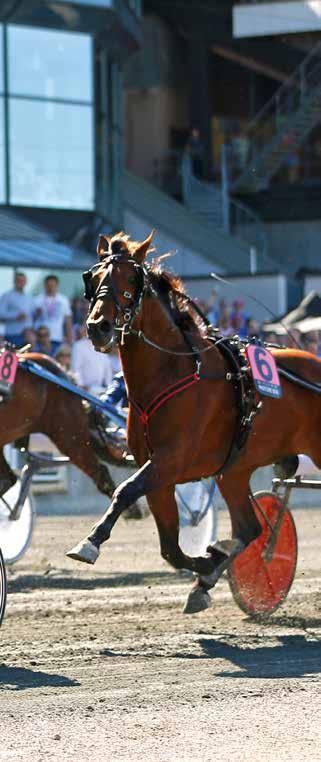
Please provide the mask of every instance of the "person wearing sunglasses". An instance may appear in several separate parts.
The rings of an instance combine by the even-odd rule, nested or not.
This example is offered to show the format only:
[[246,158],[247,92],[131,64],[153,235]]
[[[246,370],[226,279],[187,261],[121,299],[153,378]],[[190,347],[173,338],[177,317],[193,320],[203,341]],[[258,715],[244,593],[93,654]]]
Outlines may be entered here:
[[54,349],[53,345],[51,341],[49,329],[44,325],[40,325],[36,333],[37,339],[36,345],[35,347],[35,351],[48,355],[52,357],[54,356]]

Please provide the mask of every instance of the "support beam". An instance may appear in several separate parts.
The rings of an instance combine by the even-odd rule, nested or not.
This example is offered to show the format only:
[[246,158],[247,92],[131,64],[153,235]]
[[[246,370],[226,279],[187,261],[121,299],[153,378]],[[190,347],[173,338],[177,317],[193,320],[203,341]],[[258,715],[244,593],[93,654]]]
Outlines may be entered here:
[[188,42],[189,55],[188,53],[189,69],[188,85],[189,87],[189,102],[190,124],[190,128],[197,127],[200,131],[201,137],[205,147],[204,166],[208,165],[211,155],[211,136],[210,132],[211,116],[211,111],[209,95],[209,70],[208,59],[209,53],[207,48],[201,39],[195,38],[190,38]]
[[210,48],[213,53],[223,58],[234,62],[250,70],[275,80],[283,84],[289,82],[289,77],[281,71],[238,52],[229,48],[218,45],[211,45]]

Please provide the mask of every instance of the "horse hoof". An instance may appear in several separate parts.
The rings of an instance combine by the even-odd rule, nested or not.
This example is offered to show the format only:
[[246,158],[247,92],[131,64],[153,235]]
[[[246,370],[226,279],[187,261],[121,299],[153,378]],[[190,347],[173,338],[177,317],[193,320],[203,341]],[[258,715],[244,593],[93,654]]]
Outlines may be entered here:
[[187,601],[183,611],[184,614],[193,614],[205,610],[211,606],[212,602],[211,598],[208,592],[202,587],[198,586],[191,590],[187,599]]
[[99,550],[89,539],[85,539],[79,543],[66,553],[66,556],[75,560],[89,564],[93,565],[97,559],[99,555]]

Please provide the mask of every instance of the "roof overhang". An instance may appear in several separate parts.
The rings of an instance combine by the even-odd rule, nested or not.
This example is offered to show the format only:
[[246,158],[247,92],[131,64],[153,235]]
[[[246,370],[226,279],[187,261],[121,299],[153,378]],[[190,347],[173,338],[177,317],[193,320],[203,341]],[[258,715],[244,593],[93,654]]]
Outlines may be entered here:
[[95,257],[84,250],[56,240],[50,231],[44,227],[34,223],[12,210],[4,207],[0,207],[0,267],[10,267],[14,268],[27,267],[53,269],[78,270],[90,269],[95,261]]
[[10,4],[4,0],[4,4],[0,3],[0,22],[19,24],[88,33],[101,37],[109,42],[108,47],[112,51],[112,55],[119,53],[122,57],[136,49],[142,44],[142,36],[141,19],[130,7],[126,0],[23,0],[19,3]]
[[321,0],[298,0],[296,1],[255,3],[240,5],[234,5],[233,10],[233,34],[234,38],[267,36],[308,32],[321,30]]

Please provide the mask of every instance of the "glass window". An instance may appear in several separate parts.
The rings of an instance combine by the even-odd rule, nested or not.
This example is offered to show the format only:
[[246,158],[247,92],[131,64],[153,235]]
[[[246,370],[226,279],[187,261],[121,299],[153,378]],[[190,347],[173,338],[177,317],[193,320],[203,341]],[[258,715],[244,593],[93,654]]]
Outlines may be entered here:
[[0,96],[0,203],[4,203],[6,200],[5,177],[5,140],[4,117],[4,98]]
[[92,78],[92,41],[90,35],[16,26],[8,26],[8,66],[9,94],[39,97],[50,99],[54,98],[91,102],[93,93]]
[[92,107],[86,106],[11,98],[9,102],[10,106],[10,200],[12,204],[19,204],[89,210],[94,208],[94,160]]
[[1,24],[0,27],[0,93],[4,92],[4,46],[3,42],[4,34],[4,28]]

